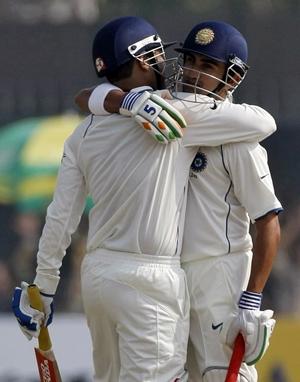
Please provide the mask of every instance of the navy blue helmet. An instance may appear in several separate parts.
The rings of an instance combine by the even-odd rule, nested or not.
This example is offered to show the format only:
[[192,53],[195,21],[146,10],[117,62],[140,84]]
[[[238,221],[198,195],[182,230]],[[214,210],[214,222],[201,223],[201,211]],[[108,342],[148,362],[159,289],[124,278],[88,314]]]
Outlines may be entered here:
[[228,63],[235,57],[241,60],[245,64],[248,58],[248,49],[246,40],[240,32],[233,26],[224,22],[216,21],[206,21],[198,24],[191,30],[184,42],[182,47],[175,50],[184,53],[195,53],[204,55],[221,62]]
[[164,46],[168,45],[163,44],[157,30],[148,22],[144,19],[139,17],[130,16],[126,17],[121,17],[113,20],[104,25],[97,33],[94,39],[93,46],[93,61],[98,77],[106,76],[133,58],[139,59],[143,54],[153,52],[154,58],[158,56],[164,56]]
[[[194,26],[186,38],[181,47],[175,50],[184,54],[198,54],[203,55],[219,62],[225,63],[226,69],[223,79],[214,78],[219,81],[219,85],[212,91],[202,88],[197,82],[192,89],[195,93],[203,92],[208,95],[213,96],[219,99],[224,99],[220,94],[220,90],[226,85],[229,89],[227,94],[230,98],[233,92],[243,80],[249,67],[246,62],[248,58],[248,49],[246,40],[240,32],[234,27],[227,23],[219,21],[204,21]],[[176,86],[179,84],[185,84],[183,75],[185,67],[183,63],[175,81]],[[202,76],[214,77],[209,74],[198,71],[198,79]],[[192,71],[197,72],[197,70]]]

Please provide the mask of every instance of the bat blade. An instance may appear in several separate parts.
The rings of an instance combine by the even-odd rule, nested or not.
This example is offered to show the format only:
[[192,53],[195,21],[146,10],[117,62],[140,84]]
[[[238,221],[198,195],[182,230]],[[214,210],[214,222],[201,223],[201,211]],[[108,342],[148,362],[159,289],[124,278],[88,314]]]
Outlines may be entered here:
[[235,341],[233,351],[229,365],[226,377],[225,382],[237,382],[239,372],[241,364],[242,363],[245,351],[245,343],[242,334],[239,333]]
[[[35,348],[36,357],[40,378],[40,382],[62,382],[55,356],[52,350],[52,345],[49,333],[47,327],[41,327],[40,333],[38,338],[39,348]],[[28,286],[28,293],[30,304],[33,308],[38,310],[43,311],[43,304],[38,287],[33,284]]]
[[35,348],[35,351],[38,368],[41,382],[62,382],[57,363],[55,359],[54,355],[52,351],[44,352],[37,348]]

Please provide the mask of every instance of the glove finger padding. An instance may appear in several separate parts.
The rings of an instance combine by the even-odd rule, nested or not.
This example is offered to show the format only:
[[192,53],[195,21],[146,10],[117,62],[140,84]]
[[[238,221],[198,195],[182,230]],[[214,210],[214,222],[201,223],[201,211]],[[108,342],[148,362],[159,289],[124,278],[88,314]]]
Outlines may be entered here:
[[44,313],[32,308],[30,305],[27,290],[28,285],[25,281],[21,283],[21,288],[17,287],[14,291],[12,302],[12,309],[17,320],[24,335],[30,340],[34,337],[38,337],[40,331],[41,323],[44,317]]
[[120,109],[120,114],[134,117],[137,122],[153,137],[160,143],[167,143],[176,139],[177,138],[181,138],[183,134],[181,129],[186,127],[186,122],[180,113],[166,101],[157,95],[146,92],[140,93],[135,93],[133,92],[129,93],[125,96]]
[[244,361],[249,365],[253,365],[261,359],[265,353],[269,345],[270,338],[274,328],[276,321],[270,317],[274,316],[273,315],[273,311],[269,310],[264,311],[252,311],[254,321],[252,326],[253,330],[252,333],[248,331],[248,335],[244,336],[245,342],[245,354]]
[[187,125],[185,120],[179,111],[162,98],[156,94],[151,94],[150,97],[152,101],[159,105],[177,122],[180,128],[186,128]]
[[245,350],[244,361],[249,365],[253,365],[261,359],[265,353],[269,345],[270,338],[276,322],[273,318],[273,310],[267,310],[263,311],[255,310],[239,309],[239,313],[231,317],[224,326],[224,342],[232,348],[236,337],[239,332],[242,334],[245,341]]
[[[173,134],[175,140],[175,136],[177,138],[182,138],[183,134],[182,130],[180,126],[177,121],[170,116],[171,115],[166,112],[168,111],[163,110],[160,114],[159,116],[162,121],[169,129]],[[160,128],[160,125],[157,126]]]
[[237,320],[238,316],[237,314],[232,312],[233,313],[228,314],[226,318],[223,323],[222,329],[220,332],[220,341],[228,346],[232,348],[234,345],[235,340],[240,330],[239,320],[238,319]]
[[[138,124],[144,128],[147,133],[148,133],[155,139],[159,142],[165,144],[176,139],[176,137],[173,132],[169,127],[162,119],[158,117],[151,123],[143,117],[137,114],[134,118]],[[174,123],[176,123],[175,120]]]

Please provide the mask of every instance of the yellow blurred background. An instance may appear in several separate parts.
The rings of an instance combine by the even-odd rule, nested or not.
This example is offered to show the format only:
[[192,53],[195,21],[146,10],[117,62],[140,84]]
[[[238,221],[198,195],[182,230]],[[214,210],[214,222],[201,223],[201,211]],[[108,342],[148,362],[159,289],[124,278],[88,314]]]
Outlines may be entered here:
[[274,332],[272,335],[270,346],[262,360],[257,364],[257,368],[259,375],[259,381],[264,382],[300,382],[300,365],[299,361],[300,349],[300,321],[298,318],[286,316],[283,316],[279,318],[278,317]]

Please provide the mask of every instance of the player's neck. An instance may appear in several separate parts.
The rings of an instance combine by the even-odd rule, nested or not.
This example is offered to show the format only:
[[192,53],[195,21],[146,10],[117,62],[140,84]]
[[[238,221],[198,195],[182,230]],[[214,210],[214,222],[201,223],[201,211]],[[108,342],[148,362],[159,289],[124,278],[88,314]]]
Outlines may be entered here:
[[134,88],[145,86],[149,86],[154,89],[157,89],[157,84],[156,77],[153,71],[148,65],[144,67],[142,63],[136,62],[131,73],[131,75],[126,78],[121,79],[113,84],[126,92]]

